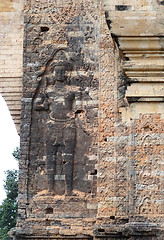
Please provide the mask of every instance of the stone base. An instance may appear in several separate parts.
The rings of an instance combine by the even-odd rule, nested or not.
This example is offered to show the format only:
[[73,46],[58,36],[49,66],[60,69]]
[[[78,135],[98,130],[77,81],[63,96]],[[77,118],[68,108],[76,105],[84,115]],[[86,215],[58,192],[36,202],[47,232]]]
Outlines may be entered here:
[[93,237],[92,236],[82,235],[66,236],[62,235],[64,236],[57,235],[55,236],[51,236],[47,234],[47,236],[31,235],[27,235],[20,233],[22,232],[17,231],[16,227],[15,229],[14,227],[9,233],[10,237],[14,240],[93,240]]
[[163,240],[164,238],[164,231],[161,226],[157,225],[159,224],[148,223],[134,222],[132,223],[127,223],[124,225],[113,225],[111,224],[107,226],[100,226],[102,227],[96,229],[94,233],[95,235],[95,239],[98,240],[121,240],[125,239],[136,240]]
[[55,237],[45,236],[47,237],[39,236],[33,236],[29,237],[27,236],[23,236],[21,237],[17,237],[13,239],[16,240],[91,240],[94,238],[80,237],[80,238],[75,236],[63,237],[59,236],[61,237]]
[[128,239],[133,240],[163,240],[164,238],[164,230],[160,225],[152,223],[151,223],[132,222],[134,223],[118,224],[112,224],[106,225],[108,224],[99,227],[97,226],[93,233],[93,237],[92,235],[85,235],[85,233],[81,235],[66,235],[54,234],[54,235],[47,232],[44,233],[46,234],[38,235],[30,234],[30,228],[29,230],[29,234],[22,231],[21,229],[15,228],[10,231],[10,237],[14,240],[45,240],[100,240],[124,240]]
[[94,238],[80,237],[80,238],[75,236],[63,237],[59,236],[61,237],[53,237],[45,236],[47,237],[39,236],[32,236],[30,237],[25,236],[21,237],[18,237],[14,239],[17,240],[15,239],[20,240],[91,240]]

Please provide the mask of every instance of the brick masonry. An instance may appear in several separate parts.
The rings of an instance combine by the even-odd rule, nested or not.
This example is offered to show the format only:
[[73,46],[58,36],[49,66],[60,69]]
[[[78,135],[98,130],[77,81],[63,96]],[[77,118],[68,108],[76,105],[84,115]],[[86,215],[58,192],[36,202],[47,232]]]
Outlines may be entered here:
[[[164,140],[163,99],[163,33],[160,28],[162,19],[161,10],[163,6],[162,1],[124,1],[124,5],[120,1],[72,0],[63,1],[45,0],[26,0],[24,4],[24,32],[23,89],[21,123],[21,150],[19,192],[19,216],[16,229],[11,232],[14,239],[107,239],[163,240],[163,222],[163,144]],[[147,21],[157,21],[158,27],[150,29],[141,24],[144,15],[147,27]],[[134,15],[138,21],[135,27]]]
[[17,129],[18,133],[20,132],[20,119],[21,101],[22,85],[22,81],[23,67],[22,69],[23,61],[23,1],[18,0],[14,1],[7,0],[3,0],[0,4],[0,63],[1,61],[0,68],[0,92],[4,98],[7,104],[15,124]]

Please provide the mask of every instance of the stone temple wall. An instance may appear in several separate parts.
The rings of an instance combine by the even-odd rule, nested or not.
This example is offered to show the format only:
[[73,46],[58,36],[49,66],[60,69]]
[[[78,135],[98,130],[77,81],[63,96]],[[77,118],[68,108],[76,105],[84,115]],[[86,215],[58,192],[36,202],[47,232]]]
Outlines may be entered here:
[[104,1],[90,0],[26,0],[24,6],[24,59],[23,90],[21,120],[21,151],[19,189],[19,203],[17,227],[11,231],[12,238],[21,240],[28,239],[98,239],[110,240],[117,239],[147,240],[163,239],[163,165],[164,148],[163,87],[163,53],[164,45],[163,41],[162,22],[163,1],[116,1],[108,0]]
[[0,63],[1,61],[0,68],[0,92],[4,98],[7,104],[17,129],[18,133],[20,132],[20,122],[21,100],[22,89],[23,59],[23,0],[13,0],[15,1],[7,0],[2,0],[0,3]]

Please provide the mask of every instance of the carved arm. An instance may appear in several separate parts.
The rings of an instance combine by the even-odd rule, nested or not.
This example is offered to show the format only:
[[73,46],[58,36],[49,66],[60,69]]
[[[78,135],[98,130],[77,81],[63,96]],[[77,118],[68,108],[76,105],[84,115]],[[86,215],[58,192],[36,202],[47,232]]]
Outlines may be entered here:
[[34,109],[37,110],[48,110],[49,109],[48,96],[47,98],[46,93],[40,93],[36,99],[35,98],[34,105]]

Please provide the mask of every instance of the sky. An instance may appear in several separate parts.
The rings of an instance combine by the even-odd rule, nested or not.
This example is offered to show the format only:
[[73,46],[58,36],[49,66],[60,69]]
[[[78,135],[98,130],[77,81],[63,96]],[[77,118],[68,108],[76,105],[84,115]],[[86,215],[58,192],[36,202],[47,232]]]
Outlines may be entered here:
[[19,147],[19,137],[16,130],[14,123],[8,109],[6,104],[4,100],[0,94],[0,204],[6,195],[3,187],[5,176],[4,170],[5,171],[7,170],[18,169],[18,164],[17,162],[12,155],[12,153],[16,147]]

